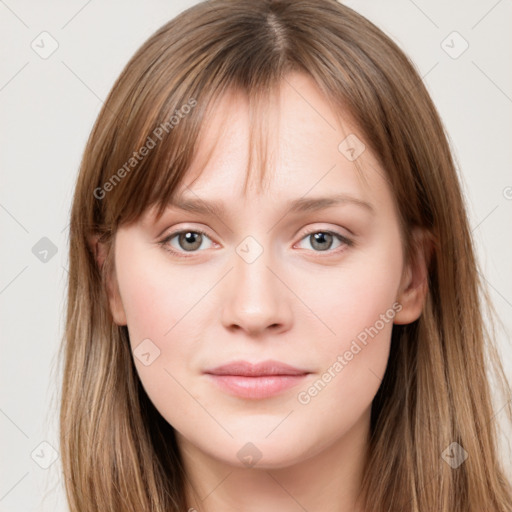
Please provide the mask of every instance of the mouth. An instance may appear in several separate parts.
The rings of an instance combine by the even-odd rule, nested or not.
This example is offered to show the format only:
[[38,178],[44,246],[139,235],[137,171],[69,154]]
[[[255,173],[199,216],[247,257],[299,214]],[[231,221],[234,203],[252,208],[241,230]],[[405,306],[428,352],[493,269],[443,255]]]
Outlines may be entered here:
[[252,364],[246,361],[237,361],[204,371],[205,375],[225,392],[238,397],[250,399],[261,399],[274,396],[301,383],[311,372],[307,370],[295,367],[276,361],[269,360],[256,364]]

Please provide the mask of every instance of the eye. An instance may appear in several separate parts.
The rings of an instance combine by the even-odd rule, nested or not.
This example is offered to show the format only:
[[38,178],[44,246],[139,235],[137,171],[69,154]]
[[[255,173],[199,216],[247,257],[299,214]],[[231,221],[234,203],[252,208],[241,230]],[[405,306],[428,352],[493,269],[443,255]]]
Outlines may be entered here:
[[204,249],[204,244],[205,240],[210,240],[207,234],[203,231],[199,229],[192,230],[183,230],[172,233],[159,242],[164,248],[173,254],[180,256],[187,257],[183,252],[195,252],[202,247]]
[[[304,240],[308,241],[315,252],[338,252],[337,248],[342,250],[347,246],[353,246],[353,241],[337,232],[320,230],[315,231],[311,231],[304,236],[301,240],[301,242]],[[337,241],[339,245],[335,245]],[[334,246],[334,250],[331,250]]]
[[[188,257],[186,253],[192,253],[199,252],[199,249],[205,249],[210,248],[204,246],[206,240],[212,242],[208,235],[203,231],[199,229],[187,229],[174,232],[165,237],[159,244],[170,253],[179,257]],[[314,252],[328,252],[329,254],[341,252],[348,246],[353,246],[354,242],[340,233],[326,230],[315,230],[305,234],[299,243],[305,240],[309,242]]]

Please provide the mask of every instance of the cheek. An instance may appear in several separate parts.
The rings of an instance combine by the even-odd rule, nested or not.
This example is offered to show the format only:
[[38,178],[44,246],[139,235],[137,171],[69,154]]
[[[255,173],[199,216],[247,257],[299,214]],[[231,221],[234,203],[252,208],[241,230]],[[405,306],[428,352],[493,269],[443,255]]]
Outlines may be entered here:
[[120,292],[126,315],[131,348],[137,372],[147,394],[159,412],[174,426],[179,426],[194,404],[192,397],[195,394],[189,382],[193,368],[197,347],[205,333],[201,321],[201,316],[207,307],[207,296],[211,286],[211,275],[206,272],[203,279],[198,277],[198,272],[187,266],[170,265],[164,255],[139,251],[132,248],[129,257],[120,257],[116,264]]
[[[392,322],[399,306],[394,308],[402,272],[402,257],[399,232],[391,229],[366,247],[347,252],[347,256],[337,267],[324,269],[309,277],[298,276],[293,285],[300,293],[305,302],[327,326],[323,331],[324,346],[331,347],[331,353],[346,350],[351,341],[360,335],[362,339],[369,328],[380,341],[390,338]],[[384,324],[380,315],[385,315]],[[375,323],[379,332],[375,334]]]
[[147,338],[164,341],[172,338],[176,329],[187,322],[187,315],[201,296],[207,293],[208,287],[204,280],[195,279],[196,275],[186,267],[171,266],[161,254],[133,250],[129,258],[120,258],[117,264],[119,287],[128,324],[132,346],[136,346],[141,340]]
[[[395,301],[402,270],[401,250],[399,232],[387,234],[386,241],[382,240],[375,244],[373,250],[355,252],[353,258],[347,258],[345,265],[341,265],[338,272],[331,272],[320,290],[318,286],[306,288],[305,300],[331,330],[330,334],[324,327],[319,343],[323,349],[318,354],[318,360],[322,362],[322,372],[310,385],[300,390],[296,400],[307,409],[312,405],[328,412],[339,427],[349,410],[356,417],[370,405],[379,387],[387,365],[394,317],[402,307]],[[340,408],[333,408],[333,404],[340,404]]]
[[[346,432],[369,407],[378,388],[386,367],[394,312],[393,307],[401,272],[399,236],[393,238],[388,235],[387,241],[380,240],[367,250],[361,250],[340,263],[339,267],[318,267],[314,274],[291,266],[283,275],[284,279],[314,314],[304,314],[304,305],[291,294],[282,296],[292,310],[290,339],[296,340],[295,350],[304,361],[311,361],[318,373],[288,398],[289,402],[276,407],[276,416],[281,417],[283,408],[295,410],[294,420],[273,434],[271,442],[290,448],[290,458],[294,449],[289,442],[290,432],[307,438],[312,451]],[[213,339],[215,333],[223,335],[216,313],[222,293],[212,286],[224,272],[201,267],[202,275],[194,266],[170,264],[166,257],[149,255],[132,249],[129,256],[116,261],[119,286],[126,314],[135,364],[143,386],[156,408],[178,431],[196,436],[200,444],[203,434],[197,428],[205,422],[215,432],[218,427],[197,403],[222,418],[236,437],[243,437],[251,433],[263,440],[277,420],[269,413],[269,418],[256,423],[227,402],[219,401],[219,395],[201,385],[197,376],[197,355],[209,351],[202,341]],[[150,363],[138,357],[149,352]],[[319,417],[327,419],[319,425]]]

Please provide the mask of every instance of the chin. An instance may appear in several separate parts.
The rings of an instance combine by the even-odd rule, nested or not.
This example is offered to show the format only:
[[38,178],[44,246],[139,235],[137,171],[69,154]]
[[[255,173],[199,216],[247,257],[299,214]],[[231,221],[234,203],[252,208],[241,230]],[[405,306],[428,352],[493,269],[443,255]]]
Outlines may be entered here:
[[[289,467],[307,458],[307,454],[303,452],[304,446],[293,439],[289,439],[289,444],[285,444],[281,441],[277,442],[273,440],[263,438],[255,438],[247,437],[245,441],[233,440],[218,453],[212,453],[211,455],[222,460],[225,463],[238,468],[247,469],[277,469]],[[231,456],[226,458],[227,453]]]

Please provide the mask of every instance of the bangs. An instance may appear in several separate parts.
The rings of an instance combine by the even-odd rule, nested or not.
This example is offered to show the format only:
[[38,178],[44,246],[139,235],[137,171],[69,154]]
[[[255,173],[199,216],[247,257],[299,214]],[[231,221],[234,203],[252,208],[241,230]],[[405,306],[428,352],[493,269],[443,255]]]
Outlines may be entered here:
[[[144,130],[135,141],[135,148],[151,146],[145,158],[138,164],[131,177],[127,177],[110,198],[112,210],[117,212],[117,218],[112,219],[114,226],[135,221],[149,208],[154,207],[157,219],[162,215],[193,167],[195,179],[199,177],[209,161],[229,122],[227,112],[220,111],[219,102],[225,94],[242,94],[247,100],[249,112],[249,156],[245,171],[244,194],[253,175],[259,186],[264,186],[267,169],[271,166],[271,155],[269,151],[269,141],[271,141],[275,123],[270,123],[278,109],[277,95],[279,91],[277,80],[272,87],[254,85],[251,90],[243,91],[236,85],[225,83],[216,90],[206,88],[193,94],[177,108],[173,108],[157,117],[151,125],[157,127],[149,132]],[[206,146],[205,133],[215,117],[217,121],[222,118],[221,131],[213,132],[209,130],[210,141]],[[164,119],[177,118],[176,112],[186,112],[175,127],[166,132]]]
[[[163,101],[145,96],[136,116],[132,116],[130,123],[125,124],[119,136],[126,150],[118,152],[116,161],[109,169],[119,169],[108,177],[104,175],[102,189],[108,182],[108,208],[104,213],[111,232],[115,232],[120,225],[137,221],[149,208],[153,209],[157,220],[161,217],[193,168],[194,180],[187,184],[193,183],[207,166],[230,120],[228,113],[220,108],[220,104],[225,96],[239,96],[246,100],[248,111],[248,159],[244,172],[243,195],[247,192],[250,182],[263,191],[268,184],[272,169],[275,169],[273,145],[278,142],[280,95],[288,72],[299,71],[313,79],[330,105],[336,124],[333,129],[340,132],[340,142],[355,131],[363,137],[353,116],[349,112],[345,101],[337,100],[330,91],[309,72],[289,61],[287,67],[279,72],[275,67],[270,66],[266,75],[255,73],[259,78],[248,83],[242,80],[246,69],[240,69],[240,75],[233,75],[233,70],[224,76],[215,72],[216,82],[208,81],[209,73],[204,72],[196,76],[197,86],[178,96],[171,90],[165,92]],[[365,182],[366,175],[358,159],[352,162],[359,178]],[[205,135],[214,118],[222,128],[216,132],[208,130],[210,142],[206,145]],[[313,108],[305,97],[304,97],[304,108]],[[301,94],[289,87],[288,94]]]
[[[204,133],[212,118],[225,116],[223,129],[229,120],[217,106],[226,93],[241,94],[247,100],[249,125],[249,153],[243,188],[244,195],[251,180],[264,188],[273,165],[270,145],[277,142],[276,134],[281,86],[290,72],[303,73],[311,77],[330,106],[341,142],[352,133],[356,133],[373,152],[385,172],[380,174],[388,183],[399,205],[400,224],[405,229],[406,217],[421,225],[422,211],[416,196],[409,193],[416,185],[406,146],[410,133],[405,131],[404,124],[391,122],[397,116],[412,119],[394,105],[418,107],[417,103],[393,86],[393,77],[385,74],[374,55],[376,42],[383,43],[372,25],[368,25],[369,40],[360,41],[352,25],[359,19],[349,10],[340,22],[344,27],[327,27],[322,42],[306,20],[318,13],[300,2],[286,6],[286,12],[280,12],[279,3],[273,4],[276,11],[268,10],[265,3],[247,3],[218,2],[213,10],[205,2],[190,8],[161,28],[142,46],[125,67],[105,103],[89,142],[84,161],[84,175],[90,177],[86,187],[95,191],[89,230],[111,236],[121,224],[135,222],[150,208],[155,210],[157,219],[163,214],[192,167],[200,173],[206,166],[224,130],[213,134],[214,141],[199,162],[198,153],[203,154]],[[359,180],[364,181],[369,170],[357,158],[353,163]],[[327,15],[338,15],[337,4],[323,4]],[[284,94],[301,94],[288,86]],[[401,83],[401,88],[410,88],[414,73],[409,83]],[[306,97],[303,108],[313,108]],[[417,93],[422,88],[415,83]]]
[[[202,144],[204,130],[214,116],[225,115],[216,108],[223,95],[231,93],[242,94],[247,100],[249,115],[249,156],[245,172],[244,194],[253,175],[260,187],[265,185],[266,170],[270,167],[271,156],[269,148],[277,118],[280,85],[286,72],[301,67],[281,55],[282,47],[276,46],[276,28],[263,19],[251,25],[252,30],[240,31],[232,36],[233,44],[226,43],[226,35],[219,35],[218,41],[212,37],[212,32],[207,28],[209,15],[218,22],[218,13],[206,12],[197,26],[190,28],[193,38],[180,39],[175,26],[196,6],[186,11],[161,29],[142,46],[127,65],[116,83],[99,116],[98,125],[105,125],[103,133],[92,133],[89,151],[94,157],[94,139],[109,141],[110,147],[95,148],[102,159],[96,166],[100,168],[95,185],[95,230],[114,233],[120,224],[135,222],[149,208],[156,207],[157,218],[162,215],[194,161],[194,169],[203,170],[223,132],[215,134],[215,142],[208,149],[206,157],[197,162],[198,149]],[[242,56],[239,45],[241,36],[246,42]]]
[[[139,206],[144,209],[154,207],[157,221],[181,187],[188,187],[197,180],[208,165],[214,152],[236,114],[232,109],[223,109],[222,105],[229,105],[231,98],[241,98],[248,110],[248,158],[244,171],[244,178],[242,194],[245,195],[249,187],[263,190],[267,185],[266,178],[271,176],[270,170],[274,168],[272,144],[277,140],[280,84],[277,76],[271,84],[254,84],[248,89],[243,89],[241,84],[226,82],[213,91],[206,89],[197,94],[197,105],[174,134],[170,134],[162,143],[162,151],[148,164],[147,173],[141,186],[147,187],[144,204]],[[227,182],[226,187],[234,186],[232,182]],[[221,129],[212,129],[213,123]]]

